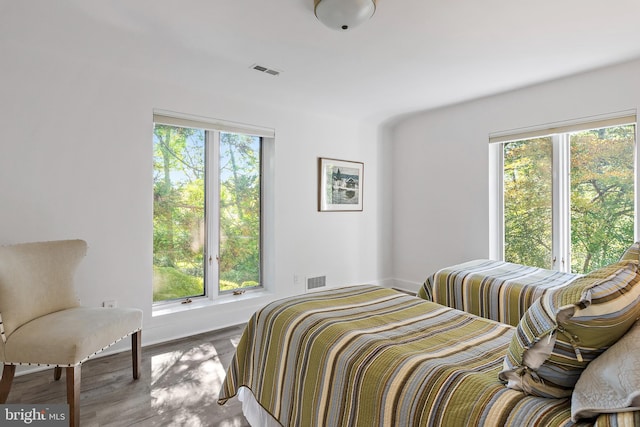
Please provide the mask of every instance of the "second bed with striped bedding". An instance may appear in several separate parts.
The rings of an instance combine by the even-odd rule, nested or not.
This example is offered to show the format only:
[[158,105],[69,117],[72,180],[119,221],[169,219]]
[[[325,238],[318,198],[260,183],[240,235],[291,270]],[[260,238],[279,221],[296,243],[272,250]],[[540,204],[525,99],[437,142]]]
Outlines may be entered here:
[[441,269],[428,277],[418,293],[421,298],[514,326],[516,326],[528,308],[547,289],[567,285],[582,275],[549,270],[501,261],[478,259]]

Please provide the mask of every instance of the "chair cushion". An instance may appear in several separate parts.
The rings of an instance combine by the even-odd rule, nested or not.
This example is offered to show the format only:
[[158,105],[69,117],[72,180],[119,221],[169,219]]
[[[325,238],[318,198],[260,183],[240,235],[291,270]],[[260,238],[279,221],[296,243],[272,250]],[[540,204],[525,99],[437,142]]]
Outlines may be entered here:
[[588,363],[606,350],[628,331],[640,315],[640,278],[637,261],[625,261],[601,268],[565,286],[546,290],[529,308],[518,325],[504,360],[504,368],[499,376],[509,387],[536,396],[555,398],[569,396],[577,380]]
[[142,323],[142,311],[134,308],[96,308],[78,307],[45,315],[22,326],[9,336],[5,345],[5,363],[24,364],[43,364],[67,366],[74,366],[108,347],[123,338],[141,329]]
[[50,313],[78,306],[78,300],[73,287],[73,278],[76,267],[86,253],[87,249],[86,241],[78,240],[29,243],[0,247],[0,309],[5,337],[9,336],[20,326],[34,319]]

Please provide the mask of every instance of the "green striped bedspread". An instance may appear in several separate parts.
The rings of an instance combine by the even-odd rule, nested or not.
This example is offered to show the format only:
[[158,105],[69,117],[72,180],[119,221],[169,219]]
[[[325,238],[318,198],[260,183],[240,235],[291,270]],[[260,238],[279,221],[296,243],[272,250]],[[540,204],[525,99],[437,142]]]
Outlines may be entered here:
[[456,308],[479,316],[515,326],[528,308],[542,293],[545,289],[568,284],[580,275],[549,270],[494,260],[479,259],[441,269],[428,278],[418,292],[419,297],[450,307]]
[[514,328],[382,287],[364,285],[335,289],[276,301],[259,310],[250,320],[239,343],[219,395],[220,405],[235,395],[241,385],[248,387],[261,405],[284,426],[452,426],[572,426],[569,400],[531,397],[507,388],[499,382],[498,375]]

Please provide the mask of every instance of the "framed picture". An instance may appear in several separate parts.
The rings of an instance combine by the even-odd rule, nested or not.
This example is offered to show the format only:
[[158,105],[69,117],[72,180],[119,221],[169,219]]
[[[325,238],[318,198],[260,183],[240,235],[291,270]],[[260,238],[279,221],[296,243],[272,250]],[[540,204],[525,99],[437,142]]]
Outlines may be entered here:
[[318,211],[363,211],[363,181],[364,163],[326,158],[319,158],[319,187]]

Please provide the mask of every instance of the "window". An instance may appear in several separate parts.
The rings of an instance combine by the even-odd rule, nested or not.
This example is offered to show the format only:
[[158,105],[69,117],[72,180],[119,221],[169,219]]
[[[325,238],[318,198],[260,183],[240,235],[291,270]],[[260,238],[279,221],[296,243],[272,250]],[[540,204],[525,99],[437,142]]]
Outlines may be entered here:
[[504,256],[506,261],[552,269],[552,238],[553,224],[552,220],[553,198],[552,138],[537,138],[506,143],[503,147],[504,170],[503,174],[504,222]]
[[190,301],[198,297],[214,297],[221,294],[244,291],[262,286],[263,140],[270,135],[268,131],[221,122],[155,114],[153,141],[154,150],[153,269],[153,303],[176,300]]
[[491,138],[498,148],[500,176],[496,179],[499,187],[498,228],[502,236],[499,249],[505,261],[545,268],[584,274],[615,261],[634,240],[635,226],[635,113],[633,116],[562,127],[553,133],[543,130]]

